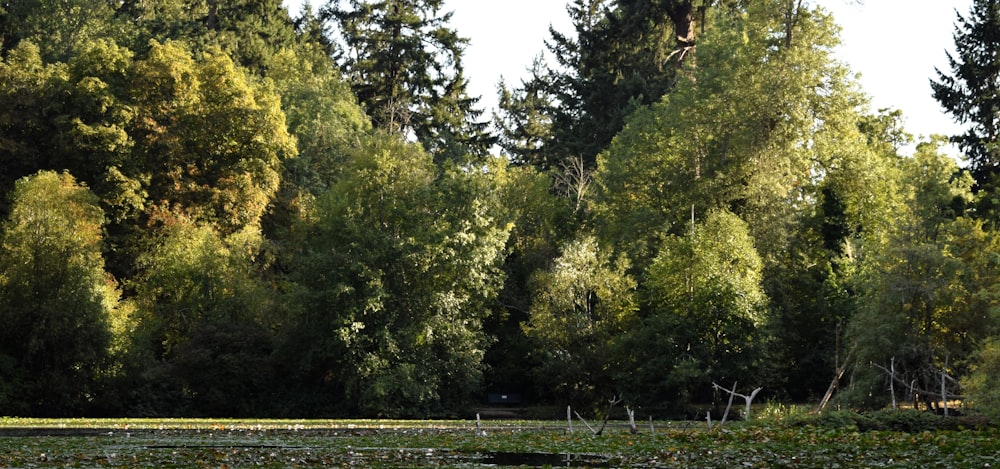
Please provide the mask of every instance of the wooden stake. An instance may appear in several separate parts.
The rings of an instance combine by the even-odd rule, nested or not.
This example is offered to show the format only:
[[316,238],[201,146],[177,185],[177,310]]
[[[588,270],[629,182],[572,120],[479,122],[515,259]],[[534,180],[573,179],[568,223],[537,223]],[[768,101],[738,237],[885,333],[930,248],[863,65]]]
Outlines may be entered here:
[[568,432],[573,435],[572,415],[571,410],[571,406],[567,405],[567,412]]

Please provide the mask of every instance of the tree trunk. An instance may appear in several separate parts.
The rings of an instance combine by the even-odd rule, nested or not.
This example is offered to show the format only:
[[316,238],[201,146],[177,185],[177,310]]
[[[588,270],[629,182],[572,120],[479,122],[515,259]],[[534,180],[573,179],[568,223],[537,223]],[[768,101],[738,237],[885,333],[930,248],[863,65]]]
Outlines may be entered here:
[[695,13],[692,0],[675,0],[668,9],[668,15],[673,23],[677,44],[677,50],[694,45],[695,41]]
[[214,31],[218,31],[218,0],[209,0],[208,5],[209,9],[207,18],[206,19],[206,25],[207,29]]
[[847,367],[846,362],[840,366],[837,371],[818,407],[818,411],[822,411],[828,403],[838,386],[838,384],[841,379],[846,371]]
[[675,49],[671,56],[677,56],[677,63],[679,69],[682,65],[687,54],[695,45],[696,18],[695,11],[692,0],[673,0],[667,8],[667,13],[674,27],[676,44]]

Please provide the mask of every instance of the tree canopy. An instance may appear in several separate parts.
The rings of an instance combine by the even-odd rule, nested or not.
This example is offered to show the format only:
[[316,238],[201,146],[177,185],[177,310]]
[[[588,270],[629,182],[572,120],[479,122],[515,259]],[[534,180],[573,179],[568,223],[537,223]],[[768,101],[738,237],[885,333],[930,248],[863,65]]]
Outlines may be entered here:
[[524,404],[596,410],[611,397],[668,418],[701,415],[721,403],[715,382],[762,387],[770,400],[816,401],[829,389],[842,407],[879,407],[909,394],[963,396],[988,415],[998,415],[995,372],[1000,331],[1000,240],[997,229],[995,100],[997,1],[978,1],[956,22],[956,51],[932,80],[934,96],[968,131],[952,138],[966,154],[964,163],[942,153],[945,135],[912,140],[899,110],[873,109],[848,67],[832,55],[839,42],[836,19],[812,1],[574,0],[567,4],[574,30],[553,31],[525,81],[501,87],[492,129],[468,90],[464,67],[467,43],[441,0],[332,0],[292,18],[278,0],[29,0],[0,2],[0,241],[0,409],[3,415],[282,417],[466,417],[491,394],[518,395]]

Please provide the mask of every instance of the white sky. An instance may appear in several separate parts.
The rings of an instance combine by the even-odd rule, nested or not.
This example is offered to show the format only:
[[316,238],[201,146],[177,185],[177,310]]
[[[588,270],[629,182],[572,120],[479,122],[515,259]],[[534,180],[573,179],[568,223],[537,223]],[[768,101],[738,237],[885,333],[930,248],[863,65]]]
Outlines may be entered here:
[[[906,129],[915,136],[958,133],[960,129],[931,96],[929,79],[935,77],[934,67],[949,72],[945,51],[953,49],[952,34],[957,10],[964,15],[968,14],[973,0],[812,0],[833,13],[836,20],[842,27],[839,58],[859,74],[862,87],[872,98],[872,109],[891,108],[903,110]],[[482,97],[480,104],[489,116],[496,104],[496,85],[502,76],[509,85],[518,85],[534,58],[543,51],[550,23],[559,31],[569,33],[571,28],[565,8],[569,0],[445,0],[445,11],[454,11],[451,26],[471,41],[463,57],[470,95]],[[296,11],[301,0],[284,0]],[[311,0],[315,6],[324,0]],[[958,154],[953,148],[949,153]]]

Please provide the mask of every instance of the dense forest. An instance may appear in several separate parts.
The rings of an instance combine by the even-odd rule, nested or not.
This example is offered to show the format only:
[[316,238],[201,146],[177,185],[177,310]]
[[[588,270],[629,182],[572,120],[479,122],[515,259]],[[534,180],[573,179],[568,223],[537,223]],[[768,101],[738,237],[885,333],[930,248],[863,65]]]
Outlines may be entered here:
[[[450,25],[442,0],[330,0],[293,18],[278,0],[0,0],[0,237],[0,415],[45,416],[435,417],[461,415],[494,392],[515,394],[527,403],[596,408],[613,396],[664,416],[684,416],[722,398],[712,383],[764,388],[762,397],[785,402],[818,402],[829,394],[838,406],[866,409],[921,398],[920,407],[935,407],[940,393],[1000,415],[1000,30],[1000,0],[981,0],[954,18],[956,52],[927,89],[968,133],[913,141],[898,110],[872,109],[850,70],[832,57],[840,29],[829,13],[805,0],[574,0],[567,5],[574,31],[552,31],[527,80],[498,86],[499,109],[490,117],[468,93],[462,65],[466,39]],[[950,140],[966,157],[958,162],[941,150]]]

